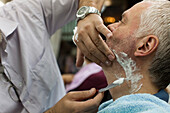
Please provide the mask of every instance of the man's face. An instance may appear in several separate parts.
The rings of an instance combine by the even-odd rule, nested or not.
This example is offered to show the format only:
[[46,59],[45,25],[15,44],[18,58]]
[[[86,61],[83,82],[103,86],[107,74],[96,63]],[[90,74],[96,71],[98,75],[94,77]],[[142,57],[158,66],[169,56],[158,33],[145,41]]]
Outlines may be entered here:
[[[122,16],[122,20],[119,22],[109,25],[108,28],[112,31],[113,35],[113,36],[106,40],[107,45],[113,50],[114,50],[115,55],[117,54],[116,60],[113,63],[111,67],[103,67],[104,72],[106,76],[107,80],[109,84],[113,82],[115,80],[121,77],[124,77],[129,80],[129,82],[125,84],[123,84],[119,87],[111,89],[110,89],[112,97],[119,97],[119,92],[123,94],[129,94],[129,92],[131,92],[135,91],[139,88],[138,83],[138,81],[142,78],[140,74],[140,73],[135,72],[139,70],[136,67],[136,62],[134,58],[134,53],[136,49],[136,44],[138,40],[136,39],[134,35],[133,35],[138,28],[140,23],[140,16],[143,10],[147,8],[150,4],[149,4],[145,2],[140,2],[128,10],[124,12]],[[121,54],[124,53],[126,54]]]
[[140,23],[140,16],[142,12],[149,4],[145,2],[140,2],[128,10],[123,13],[122,16],[122,20],[116,23],[111,24],[107,27],[112,31],[113,35],[114,36],[106,40],[107,43],[110,48],[116,50],[118,52],[124,52],[128,54],[133,54],[136,47],[136,39],[133,35],[138,28]]

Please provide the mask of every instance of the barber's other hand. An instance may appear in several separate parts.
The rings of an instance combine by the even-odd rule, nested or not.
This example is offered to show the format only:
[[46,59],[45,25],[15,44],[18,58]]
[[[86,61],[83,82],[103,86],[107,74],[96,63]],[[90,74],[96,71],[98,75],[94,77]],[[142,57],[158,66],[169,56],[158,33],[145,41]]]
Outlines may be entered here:
[[95,14],[89,14],[88,16],[78,22],[77,30],[78,36],[78,41],[75,40],[76,43],[78,48],[77,53],[77,59],[76,63],[77,67],[83,66],[82,65],[84,61],[84,55],[89,59],[94,62],[100,65],[107,64],[105,65],[110,65],[111,63],[114,59],[115,58],[113,53],[112,52],[106,44],[105,42],[99,34],[100,33],[102,33],[106,38],[110,38],[112,35],[111,31],[103,24],[103,20],[102,19],[99,15]]
[[[95,94],[96,93],[96,89],[94,88],[90,89],[92,90],[84,91],[80,91],[70,92],[65,96],[53,107],[46,112],[47,113],[96,113],[98,109],[98,107],[104,95],[105,94],[101,93],[97,94],[94,98],[92,98]],[[91,98],[93,99],[88,99]]]

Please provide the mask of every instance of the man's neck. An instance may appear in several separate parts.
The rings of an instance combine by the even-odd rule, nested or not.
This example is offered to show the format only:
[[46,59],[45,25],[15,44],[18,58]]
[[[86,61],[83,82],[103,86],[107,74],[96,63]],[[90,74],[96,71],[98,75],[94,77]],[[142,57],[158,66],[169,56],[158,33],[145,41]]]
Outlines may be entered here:
[[[114,100],[122,96],[131,94],[142,93],[154,94],[158,93],[159,89],[152,83],[150,77],[149,78],[149,73],[145,70],[141,70],[143,71],[137,72],[139,73],[144,77],[140,80],[139,80],[137,85],[139,86],[133,91],[135,92],[130,92],[133,90],[132,87],[133,86],[132,83],[133,85],[132,81],[126,81],[121,85],[114,88],[110,89],[110,94],[111,92],[112,97]],[[124,77],[126,78],[126,76],[124,72],[122,70],[122,73],[120,67],[118,71],[116,71],[114,70],[118,70],[116,68],[112,69],[115,71],[110,71],[110,72],[105,70],[104,71],[109,85],[110,84],[114,81],[117,79],[116,78],[115,76],[117,76],[116,74],[118,73]],[[108,75],[112,75],[110,76],[106,76]],[[109,72],[109,74],[107,73]]]
[[160,88],[158,88],[151,82],[152,80],[151,79],[148,71],[144,71],[146,72],[141,74],[143,74],[143,79],[141,81],[143,85],[142,85],[141,89],[137,92],[135,93],[145,93],[154,94],[158,93],[159,89]]

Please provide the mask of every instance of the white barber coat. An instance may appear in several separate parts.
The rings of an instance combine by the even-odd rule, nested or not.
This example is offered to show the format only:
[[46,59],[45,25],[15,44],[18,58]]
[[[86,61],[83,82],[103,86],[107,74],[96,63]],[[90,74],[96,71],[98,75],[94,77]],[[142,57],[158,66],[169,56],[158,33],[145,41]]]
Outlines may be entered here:
[[75,18],[75,13],[78,7],[78,0],[15,0],[7,4],[0,8],[0,29],[3,34],[3,40],[1,44],[1,60],[2,64],[5,68],[5,73],[9,80],[16,86],[19,97],[21,102],[14,102],[10,97],[16,96],[14,90],[9,96],[9,91],[8,91],[10,84],[6,82],[0,78],[0,113],[23,113],[27,112],[34,113],[41,113],[45,111],[51,107],[65,95],[65,90],[63,82],[61,76],[52,48],[50,44],[50,37],[56,30]]

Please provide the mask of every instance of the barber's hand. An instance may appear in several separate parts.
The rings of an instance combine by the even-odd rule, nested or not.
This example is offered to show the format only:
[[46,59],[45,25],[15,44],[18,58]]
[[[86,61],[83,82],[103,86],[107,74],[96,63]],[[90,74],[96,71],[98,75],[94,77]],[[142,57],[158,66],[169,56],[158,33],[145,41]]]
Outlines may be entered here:
[[76,39],[75,41],[78,48],[77,49],[77,59],[76,64],[78,67],[83,65],[84,59],[84,55],[89,59],[96,63],[100,65],[107,64],[105,65],[110,65],[111,63],[114,59],[115,58],[113,53],[112,52],[108,47],[105,42],[99,34],[100,33],[102,33],[106,38],[110,38],[112,35],[111,31],[103,24],[103,20],[102,19],[99,15],[95,14],[89,14],[88,16],[78,22],[77,30],[78,36],[78,42]]
[[[95,95],[96,91],[95,87],[90,90],[86,91],[80,91],[70,92],[65,96],[53,107],[46,112],[47,113],[96,113],[98,111],[98,107],[104,95],[105,94],[101,93],[98,94],[93,98],[92,97]],[[93,99],[90,99],[89,98],[91,98]],[[88,99],[89,99],[90,100],[86,100]]]

